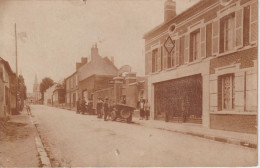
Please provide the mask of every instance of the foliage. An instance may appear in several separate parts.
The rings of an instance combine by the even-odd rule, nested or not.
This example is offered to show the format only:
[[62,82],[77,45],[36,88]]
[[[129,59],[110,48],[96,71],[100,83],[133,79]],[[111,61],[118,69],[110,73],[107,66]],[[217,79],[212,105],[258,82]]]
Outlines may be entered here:
[[40,91],[42,95],[42,99],[43,98],[44,93],[49,87],[53,86],[54,82],[51,78],[47,77],[45,77],[40,84]]

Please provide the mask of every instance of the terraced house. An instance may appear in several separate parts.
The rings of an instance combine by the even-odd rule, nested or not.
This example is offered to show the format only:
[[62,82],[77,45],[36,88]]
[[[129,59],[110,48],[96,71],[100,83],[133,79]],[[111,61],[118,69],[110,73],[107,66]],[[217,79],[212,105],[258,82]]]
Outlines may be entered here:
[[151,118],[158,120],[180,121],[195,123],[211,128],[238,132],[253,133],[257,133],[257,22],[258,4],[256,0],[201,0],[193,6],[180,14],[176,15],[176,3],[171,0],[166,0],[164,8],[164,22],[144,35],[145,43],[145,70],[148,77],[148,98],[151,105]]

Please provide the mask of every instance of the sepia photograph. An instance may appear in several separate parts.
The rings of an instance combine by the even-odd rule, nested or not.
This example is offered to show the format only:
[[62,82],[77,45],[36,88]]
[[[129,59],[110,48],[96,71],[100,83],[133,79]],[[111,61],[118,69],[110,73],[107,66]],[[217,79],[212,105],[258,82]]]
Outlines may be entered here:
[[258,0],[0,0],[0,167],[258,167],[258,159]]

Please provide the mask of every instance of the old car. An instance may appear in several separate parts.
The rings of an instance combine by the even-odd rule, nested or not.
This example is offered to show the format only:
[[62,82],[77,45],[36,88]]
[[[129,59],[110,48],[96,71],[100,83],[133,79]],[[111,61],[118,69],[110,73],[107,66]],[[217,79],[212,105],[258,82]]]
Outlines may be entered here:
[[119,119],[123,120],[122,119],[127,121],[127,123],[131,123],[132,121],[132,114],[135,109],[135,108],[128,105],[122,104],[117,104],[112,107],[111,115],[110,113],[111,117],[111,119],[114,121],[118,119]]

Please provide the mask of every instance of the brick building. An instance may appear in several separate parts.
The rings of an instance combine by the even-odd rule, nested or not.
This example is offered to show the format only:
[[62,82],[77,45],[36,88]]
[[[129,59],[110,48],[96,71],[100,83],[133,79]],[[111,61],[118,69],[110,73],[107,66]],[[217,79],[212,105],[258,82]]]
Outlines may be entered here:
[[93,99],[93,92],[97,90],[107,88],[112,86],[109,82],[111,80],[117,75],[118,70],[116,66],[114,64],[113,59],[108,59],[108,57],[101,57],[99,54],[97,45],[93,45],[91,49],[91,61],[83,65],[79,68],[78,67],[79,85],[79,98],[84,98],[87,102],[89,99]]
[[253,133],[257,133],[257,26],[257,21],[258,5],[256,0],[204,0],[200,1],[190,8],[176,16],[176,3],[171,0],[165,1],[164,22],[144,35],[145,43],[145,72],[147,76],[147,93],[151,106],[151,118],[158,120],[167,118],[171,121],[179,121],[179,118],[186,122],[198,123],[210,128],[240,132]]

